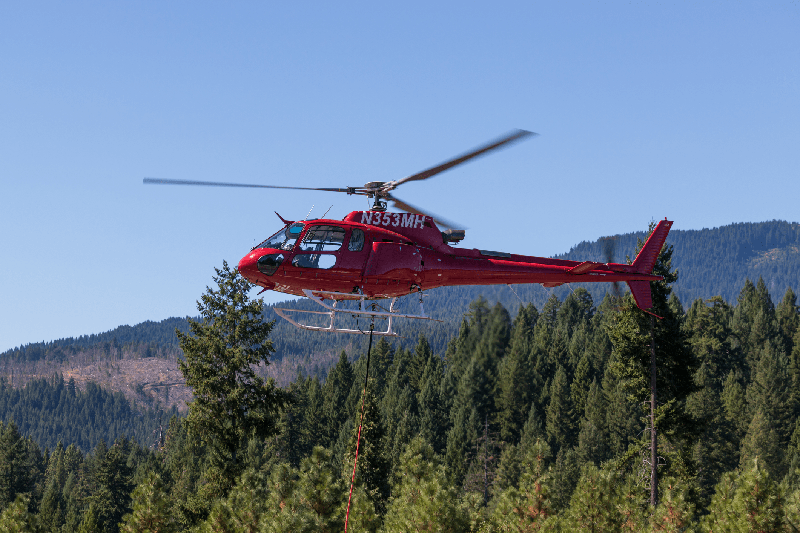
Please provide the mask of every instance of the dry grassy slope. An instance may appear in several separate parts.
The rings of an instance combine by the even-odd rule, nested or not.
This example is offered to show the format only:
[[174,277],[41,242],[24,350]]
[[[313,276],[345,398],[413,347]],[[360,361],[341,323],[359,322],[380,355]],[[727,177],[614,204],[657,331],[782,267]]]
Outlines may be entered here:
[[[175,405],[179,411],[187,411],[187,405],[192,399],[192,391],[186,385],[177,363],[179,352],[177,348],[159,348],[155,356],[144,357],[144,351],[127,347],[108,351],[96,347],[77,351],[61,361],[51,360],[32,362],[0,362],[0,375],[11,381],[15,387],[22,387],[31,379],[49,377],[55,374],[62,374],[65,380],[74,379],[78,387],[83,390],[89,380],[109,390],[122,392],[129,400],[140,405],[153,405],[157,403],[167,409]],[[261,367],[256,370],[262,377],[275,379],[277,385],[286,387],[300,374],[307,375],[311,374],[326,375],[328,370],[338,359],[338,352],[330,350],[322,354],[289,357],[275,361],[266,367]]]
[[122,392],[129,400],[141,405],[153,405],[157,403],[167,409],[174,405],[181,411],[185,411],[192,398],[191,390],[187,387],[177,364],[178,350],[160,351],[157,357],[142,357],[142,353],[131,349],[113,350],[109,353],[92,348],[79,351],[62,361],[45,361],[13,363],[6,362],[2,367],[2,374],[6,379],[10,379],[15,387],[22,387],[31,379],[51,376],[58,373],[62,374],[65,380],[74,379],[79,388],[84,389],[87,382],[92,381],[109,390]]

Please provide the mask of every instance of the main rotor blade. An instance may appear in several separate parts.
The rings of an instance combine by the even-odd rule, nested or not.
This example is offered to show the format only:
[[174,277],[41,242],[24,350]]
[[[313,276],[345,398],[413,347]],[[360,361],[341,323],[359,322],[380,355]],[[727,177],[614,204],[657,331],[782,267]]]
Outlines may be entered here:
[[401,179],[391,183],[392,189],[403,183],[411,181],[423,180],[445,171],[453,167],[497,149],[529,136],[536,136],[539,134],[528,131],[518,129],[498,139],[453,159],[439,165],[418,173]]
[[450,229],[466,229],[454,223],[436,215],[426,212],[391,195],[386,194],[385,198],[393,202],[393,206],[399,209],[409,213],[419,214],[429,216],[435,221],[437,225]]
[[142,183],[147,184],[187,185],[225,187],[263,188],[280,189],[311,190],[323,191],[340,192],[358,194],[358,192],[347,188],[310,188],[302,187],[280,186],[253,184],[244,184],[221,182],[211,182],[187,180],[179,180],[155,178],[144,178]]

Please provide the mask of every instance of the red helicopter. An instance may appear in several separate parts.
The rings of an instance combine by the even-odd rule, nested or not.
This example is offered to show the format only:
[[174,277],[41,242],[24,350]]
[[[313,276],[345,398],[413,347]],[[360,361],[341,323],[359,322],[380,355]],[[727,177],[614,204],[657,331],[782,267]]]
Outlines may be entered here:
[[[650,282],[663,279],[651,273],[673,222],[665,219],[659,222],[632,264],[561,260],[474,249],[460,249],[453,247],[464,239],[466,233],[440,217],[434,217],[394,196],[391,192],[403,183],[426,179],[467,161],[535,134],[524,130],[517,130],[503,137],[435,167],[396,181],[367,183],[362,187],[332,188],[311,188],[145,178],[143,183],[312,190],[341,192],[375,198],[370,211],[353,211],[342,220],[324,219],[290,221],[278,216],[284,225],[279,231],[252,249],[238,264],[239,272],[251,282],[268,290],[306,297],[322,306],[322,311],[275,308],[281,316],[300,328],[327,332],[368,333],[359,329],[337,328],[334,323],[337,313],[389,319],[387,329],[374,335],[397,336],[392,327],[392,318],[432,319],[424,314],[421,292],[442,286],[538,283],[547,288],[575,282],[626,282],[638,306],[645,311],[652,306]],[[420,315],[399,314],[395,307],[397,297],[419,293]],[[330,316],[330,323],[325,327],[300,323],[287,313],[310,313]],[[392,298],[390,306],[380,311],[366,301]],[[359,300],[359,309],[336,307],[343,300]],[[402,213],[387,211],[387,201],[391,201]]]

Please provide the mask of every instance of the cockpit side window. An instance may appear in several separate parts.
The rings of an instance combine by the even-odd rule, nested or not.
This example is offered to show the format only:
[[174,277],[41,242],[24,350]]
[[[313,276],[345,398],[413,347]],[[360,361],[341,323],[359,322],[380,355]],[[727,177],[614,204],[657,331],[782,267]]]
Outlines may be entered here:
[[345,236],[345,231],[342,227],[323,225],[311,226],[306,233],[300,244],[300,250],[310,252],[330,252],[340,250]]
[[364,232],[360,229],[356,228],[352,230],[348,245],[348,251],[357,252],[362,250],[364,245],[365,237]]
[[285,250],[291,250],[294,246],[296,242],[303,230],[304,225],[300,223],[295,223],[281,230],[257,246],[255,248],[269,248]]

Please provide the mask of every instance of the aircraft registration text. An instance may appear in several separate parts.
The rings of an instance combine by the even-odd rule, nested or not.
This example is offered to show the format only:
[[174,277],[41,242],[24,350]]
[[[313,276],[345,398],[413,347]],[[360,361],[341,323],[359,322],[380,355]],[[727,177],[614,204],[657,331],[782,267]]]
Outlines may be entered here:
[[419,215],[408,213],[373,212],[369,211],[363,211],[361,218],[361,223],[379,226],[385,226],[411,228],[417,229],[425,227],[426,215]]

